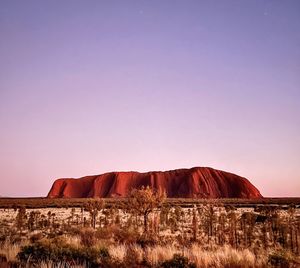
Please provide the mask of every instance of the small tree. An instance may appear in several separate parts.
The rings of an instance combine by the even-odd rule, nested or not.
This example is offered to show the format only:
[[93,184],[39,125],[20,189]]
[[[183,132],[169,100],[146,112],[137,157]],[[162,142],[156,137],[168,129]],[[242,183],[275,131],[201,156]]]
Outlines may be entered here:
[[216,206],[215,204],[211,202],[205,206],[204,207],[204,223],[208,239],[208,243],[210,243],[211,239],[212,239],[216,232],[215,231],[217,217]]
[[195,208],[193,210],[192,224],[193,240],[193,241],[197,241],[198,227],[198,221],[197,212]]
[[20,231],[20,233],[23,228],[25,224],[26,218],[26,208],[23,206],[22,206],[18,209],[18,213],[16,217],[16,225],[19,231]]
[[129,193],[128,198],[126,204],[126,208],[129,210],[133,211],[139,215],[139,216],[143,216],[144,226],[144,232],[146,233],[148,230],[148,217],[151,212],[162,204],[166,197],[166,193],[161,191],[156,191],[151,188],[148,186],[145,187],[143,186],[139,189],[134,189]]
[[85,209],[89,212],[91,219],[91,225],[95,230],[96,226],[96,219],[100,210],[104,207],[104,202],[101,198],[100,200],[96,200],[88,201],[86,205],[85,204]]

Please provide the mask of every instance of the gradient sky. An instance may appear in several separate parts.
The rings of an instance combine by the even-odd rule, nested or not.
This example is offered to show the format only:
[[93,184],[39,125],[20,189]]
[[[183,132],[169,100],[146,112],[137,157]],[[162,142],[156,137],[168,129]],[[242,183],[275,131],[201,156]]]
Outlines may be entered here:
[[60,177],[77,177],[111,171],[132,170],[140,171],[161,170],[198,166],[208,166],[232,172],[246,177],[266,196],[300,196],[300,1],[258,1],[209,1],[168,1],[164,0],[154,1],[72,1],[26,1],[0,0],[0,196],[46,196],[54,179]]

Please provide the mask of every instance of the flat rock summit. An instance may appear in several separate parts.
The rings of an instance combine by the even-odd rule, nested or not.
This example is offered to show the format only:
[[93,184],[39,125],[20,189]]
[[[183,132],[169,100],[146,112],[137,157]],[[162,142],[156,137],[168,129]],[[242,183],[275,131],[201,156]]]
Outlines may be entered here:
[[167,197],[196,198],[261,198],[262,196],[257,188],[248,181],[247,179],[231,173],[206,167],[196,167],[189,169],[179,169],[167,171],[155,171],[142,173],[138,172],[112,172],[99,175],[88,176],[77,179],[71,178],[66,178],[58,179],[54,182],[47,198],[75,198],[98,197],[102,198],[115,197],[125,197],[131,189],[149,185],[156,189],[166,190]]

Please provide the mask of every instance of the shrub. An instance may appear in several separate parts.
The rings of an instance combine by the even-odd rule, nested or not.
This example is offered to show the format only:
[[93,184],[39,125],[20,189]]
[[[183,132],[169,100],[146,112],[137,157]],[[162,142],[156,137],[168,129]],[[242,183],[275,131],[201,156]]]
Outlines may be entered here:
[[109,258],[110,256],[109,252],[107,248],[100,248],[99,253],[99,257],[102,258]]
[[280,251],[275,251],[270,254],[268,258],[268,263],[272,265],[272,266],[279,267],[289,267],[289,265],[293,260],[292,256],[287,252],[283,250],[278,250]]
[[96,230],[95,237],[98,239],[110,239],[115,233],[119,232],[119,228],[118,227],[114,225],[109,225],[111,226],[106,226],[98,229]]
[[173,258],[170,260],[164,261],[161,265],[160,267],[165,268],[196,268],[196,265],[193,263],[189,262],[188,258],[185,257],[179,254],[174,254]]
[[115,229],[113,234],[114,236],[115,241],[119,242],[120,243],[131,244],[136,243],[136,242],[139,238],[140,237],[139,233],[135,231],[131,228],[126,229],[122,229],[118,228],[119,229]]
[[110,256],[107,249],[104,248],[98,249],[91,247],[74,247],[62,242],[55,245],[52,241],[46,240],[48,241],[42,241],[23,247],[22,248],[18,255],[18,259],[23,263],[28,263],[32,265],[38,265],[42,262],[52,261],[54,263],[59,263],[63,262],[80,264],[84,263],[90,267],[99,267],[99,264],[103,262],[108,264],[110,260]]
[[37,243],[35,244],[22,247],[20,252],[18,253],[17,257],[21,262],[25,262],[25,263],[30,260],[32,262],[37,262],[45,260],[48,258],[50,258],[50,252],[46,250],[48,249],[44,247],[39,243]]
[[[7,262],[7,258],[6,257],[4,254],[0,254],[0,264]],[[0,267],[1,267],[1,266],[0,265]]]
[[153,235],[149,235],[143,234],[137,238],[136,243],[143,248],[147,247],[148,246],[152,246],[156,245],[156,244],[158,241],[156,239]]
[[124,260],[124,265],[127,267],[134,267],[143,261],[143,253],[142,248],[136,245],[130,245],[132,246],[128,246],[127,249]]
[[41,233],[35,233],[37,234],[33,234],[30,238],[30,242],[33,243],[34,243],[42,239],[43,238],[43,234]]
[[90,228],[83,228],[80,232],[80,237],[81,243],[83,246],[90,247],[96,244],[96,238],[94,229]]

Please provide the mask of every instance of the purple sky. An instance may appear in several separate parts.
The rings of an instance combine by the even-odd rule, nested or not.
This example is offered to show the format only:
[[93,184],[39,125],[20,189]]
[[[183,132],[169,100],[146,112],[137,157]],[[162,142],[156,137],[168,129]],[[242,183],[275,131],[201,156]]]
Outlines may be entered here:
[[300,196],[300,1],[237,1],[188,1],[149,1],[24,1],[0,0],[0,7],[0,187],[0,196],[45,196],[56,177],[77,177],[110,171],[133,170],[141,171],[170,169],[198,166],[208,166],[232,172],[248,178],[266,196]]

